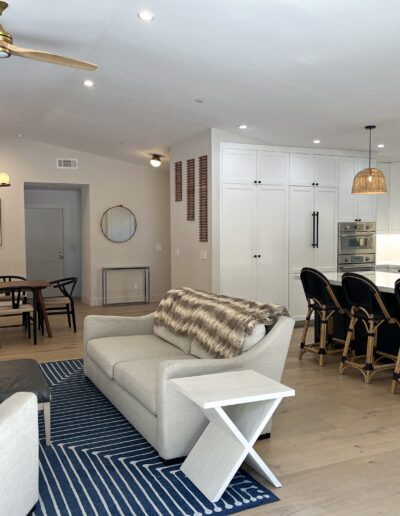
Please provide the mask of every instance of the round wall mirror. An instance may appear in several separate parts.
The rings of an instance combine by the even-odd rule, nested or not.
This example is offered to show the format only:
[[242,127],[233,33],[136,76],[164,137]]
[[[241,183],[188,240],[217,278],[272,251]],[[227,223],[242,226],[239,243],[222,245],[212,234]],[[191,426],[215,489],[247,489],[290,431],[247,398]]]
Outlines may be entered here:
[[117,243],[125,242],[131,239],[136,232],[137,224],[134,213],[130,210],[122,205],[111,207],[104,213],[101,220],[101,226],[104,236],[111,241]]

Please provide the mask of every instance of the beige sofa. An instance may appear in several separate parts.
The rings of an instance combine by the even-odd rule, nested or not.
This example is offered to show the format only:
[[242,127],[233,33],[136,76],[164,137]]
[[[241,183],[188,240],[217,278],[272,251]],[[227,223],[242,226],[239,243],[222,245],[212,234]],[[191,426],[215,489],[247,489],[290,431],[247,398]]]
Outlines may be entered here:
[[256,326],[252,336],[245,338],[241,355],[231,359],[211,359],[199,344],[187,337],[173,334],[163,327],[154,327],[154,313],[146,316],[133,318],[108,316],[89,316],[85,319],[84,334],[84,373],[142,435],[146,438],[164,459],[169,460],[187,455],[206,426],[207,422],[200,409],[180,393],[169,380],[173,378],[200,375],[232,370],[253,369],[277,381],[281,379],[294,324],[291,318],[281,317],[267,334],[263,325]]

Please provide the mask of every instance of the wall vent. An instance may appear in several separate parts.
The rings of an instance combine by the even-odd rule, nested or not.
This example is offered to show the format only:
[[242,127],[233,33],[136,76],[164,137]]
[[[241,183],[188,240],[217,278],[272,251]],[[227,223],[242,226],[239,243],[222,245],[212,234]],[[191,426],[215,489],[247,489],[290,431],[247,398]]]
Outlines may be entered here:
[[76,159],[72,159],[58,158],[57,161],[57,168],[60,169],[78,169],[78,160]]

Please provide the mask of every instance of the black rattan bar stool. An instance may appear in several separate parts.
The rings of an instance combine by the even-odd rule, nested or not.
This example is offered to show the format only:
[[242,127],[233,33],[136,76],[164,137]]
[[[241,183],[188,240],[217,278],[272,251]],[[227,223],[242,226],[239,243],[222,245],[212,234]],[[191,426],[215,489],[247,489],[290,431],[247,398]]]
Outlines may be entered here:
[[[397,357],[392,382],[391,391],[393,394],[395,393],[397,384],[400,382],[400,348],[399,346],[399,351]],[[398,302],[399,310],[400,308],[400,279],[398,279],[395,284],[395,295]]]
[[[346,314],[345,310],[339,300],[327,278],[320,271],[310,268],[303,268],[300,275],[308,305],[307,316],[306,316],[300,348],[299,358],[301,359],[305,352],[310,352],[318,354],[319,365],[323,367],[325,356],[329,354],[340,353],[343,349],[337,349],[333,346],[329,349],[326,348],[328,343],[344,345],[345,341],[341,339],[333,338],[333,317],[335,313]],[[313,312],[319,315],[321,327],[319,343],[306,344],[306,339],[311,317]]]
[[[391,316],[381,295],[378,289],[374,283],[364,276],[356,273],[345,273],[342,277],[342,284],[350,311],[350,323],[343,352],[342,361],[340,366],[339,373],[342,374],[347,367],[352,367],[357,369],[362,372],[366,383],[370,383],[373,376],[378,372],[384,370],[391,369],[395,367],[396,356],[376,349],[377,337],[379,327],[385,322],[392,324],[399,324],[397,319]],[[348,355],[351,340],[356,326],[359,321],[362,321],[367,331],[367,341],[366,354],[349,358]],[[389,359],[390,363],[378,363],[384,359]]]

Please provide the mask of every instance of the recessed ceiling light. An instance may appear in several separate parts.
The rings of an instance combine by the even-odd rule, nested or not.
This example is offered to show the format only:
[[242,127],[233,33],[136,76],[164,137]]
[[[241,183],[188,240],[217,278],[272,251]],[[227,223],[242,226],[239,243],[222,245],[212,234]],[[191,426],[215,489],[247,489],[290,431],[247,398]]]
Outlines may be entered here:
[[23,138],[24,136],[24,134],[22,133],[20,133],[16,135],[18,139],[19,138]]
[[379,145],[378,143],[377,148],[383,148],[386,146],[382,143],[380,144]]
[[147,22],[153,21],[154,19],[154,14],[150,11],[145,9],[143,10],[138,11],[137,15],[140,20]]
[[85,80],[83,83],[85,87],[92,88],[94,86],[94,82],[91,80]]
[[199,104],[202,104],[204,101],[201,99],[195,99],[195,102]]
[[314,142],[312,143],[316,144],[320,144],[322,142],[318,139],[316,139],[312,141]]
[[249,127],[245,124],[240,124],[238,127],[238,129],[240,129],[244,130],[248,128]]

